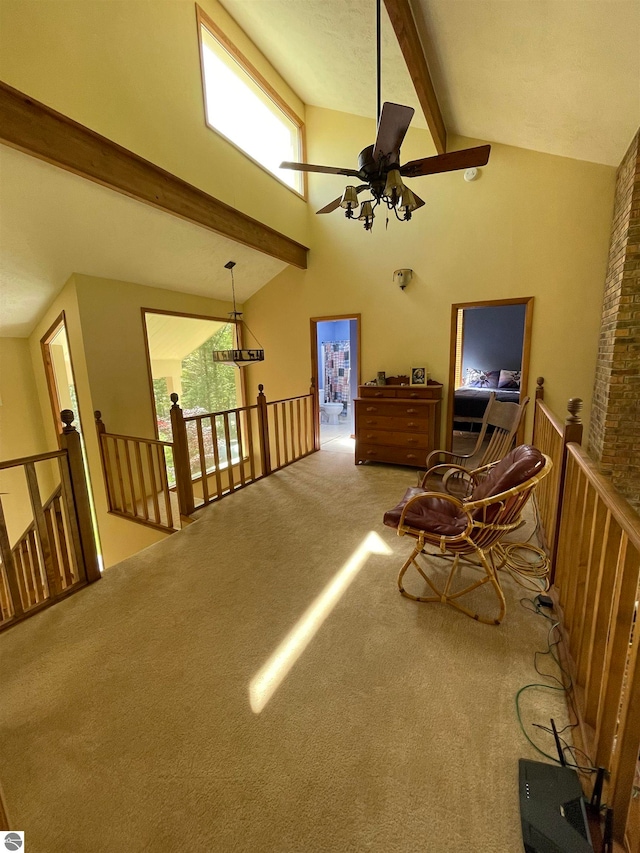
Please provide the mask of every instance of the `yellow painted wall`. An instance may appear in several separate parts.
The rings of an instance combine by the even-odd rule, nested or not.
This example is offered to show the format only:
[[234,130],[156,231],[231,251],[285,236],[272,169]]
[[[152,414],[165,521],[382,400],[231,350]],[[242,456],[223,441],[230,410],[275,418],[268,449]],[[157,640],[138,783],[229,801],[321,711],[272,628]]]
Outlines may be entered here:
[[[205,125],[195,8],[193,0],[4,0],[0,5],[0,76],[2,80],[195,185],[228,204],[305,244],[307,240],[305,203],[279,181],[246,158],[241,152]],[[267,62],[216,0],[202,0],[201,7],[226,33],[303,121],[305,106]]]
[[35,387],[41,413],[46,449],[56,449],[57,442],[40,349],[40,339],[64,309],[82,426],[85,438],[105,566],[109,566],[164,538],[165,534],[108,514],[106,499],[93,415],[95,409],[100,408],[108,431],[142,437],[155,437],[143,331],[142,307],[196,314],[225,319],[232,306],[228,303],[161,289],[74,274],[29,337]]
[[[23,338],[0,338],[0,460],[4,461],[39,454],[57,448],[47,442],[41,418],[37,388],[33,370],[28,340]],[[0,471],[0,494],[11,545],[18,539],[32,520],[23,467]],[[49,496],[51,481],[50,463],[36,465],[42,500]]]
[[[307,271],[286,269],[245,303],[246,320],[266,349],[265,363],[250,369],[251,380],[264,382],[270,396],[304,392],[310,379],[309,317],[349,313],[362,313],[362,377],[365,382],[382,369],[389,374],[406,373],[412,365],[426,364],[433,378],[446,384],[448,374],[451,303],[528,296],[535,297],[529,393],[533,396],[536,375],[545,376],[548,403],[562,418],[568,397],[583,397],[587,421],[592,393],[613,202],[615,168],[493,144],[490,162],[475,182],[465,182],[461,171],[412,179],[409,186],[427,202],[408,224],[390,219],[387,230],[380,211],[372,233],[366,233],[358,222],[347,222],[340,211],[318,217],[312,213],[342,192],[344,178],[314,174],[310,181],[310,263]],[[360,149],[374,140],[373,122],[308,106],[307,111],[311,161],[350,166]],[[411,129],[402,150],[404,161],[432,153],[427,132]],[[392,273],[397,268],[413,268],[415,277],[404,292],[392,283]],[[449,148],[468,147],[482,142],[454,137]]]

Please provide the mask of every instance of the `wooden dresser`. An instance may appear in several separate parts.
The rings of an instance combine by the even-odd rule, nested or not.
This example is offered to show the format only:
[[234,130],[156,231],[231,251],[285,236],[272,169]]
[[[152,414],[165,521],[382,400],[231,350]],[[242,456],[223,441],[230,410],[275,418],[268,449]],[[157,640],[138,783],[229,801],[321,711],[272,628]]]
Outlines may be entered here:
[[427,454],[439,446],[440,407],[442,392],[442,384],[430,380],[426,386],[359,386],[359,396],[355,400],[355,431],[356,439],[355,462],[373,461],[409,465],[416,467],[424,466]]

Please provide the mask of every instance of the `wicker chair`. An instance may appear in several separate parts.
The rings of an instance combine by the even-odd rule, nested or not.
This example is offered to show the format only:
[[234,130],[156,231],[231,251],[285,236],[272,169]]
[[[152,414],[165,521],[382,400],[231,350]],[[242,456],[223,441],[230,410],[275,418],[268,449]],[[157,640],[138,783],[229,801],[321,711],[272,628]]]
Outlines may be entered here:
[[[472,618],[487,624],[499,624],[505,615],[506,605],[492,550],[506,534],[520,526],[522,510],[538,482],[550,472],[552,465],[551,459],[534,447],[522,444],[497,463],[470,473],[475,485],[470,497],[463,500],[448,494],[426,491],[422,488],[409,488],[401,502],[384,516],[385,525],[396,528],[399,536],[407,535],[415,540],[415,546],[398,573],[398,588],[404,596],[420,602],[442,602],[453,606]],[[461,603],[459,599],[488,583],[497,597],[498,615],[493,617],[483,616]],[[452,564],[443,586],[436,584],[434,566],[427,561],[426,546],[434,546],[443,555],[452,556]],[[409,593],[403,586],[404,576],[412,565],[427,585],[426,596]],[[481,576],[454,589],[454,583],[461,560],[480,570]],[[416,562],[422,554],[423,564]]]
[[[430,490],[444,490],[458,497],[467,496],[473,487],[473,481],[469,476],[469,470],[478,471],[504,457],[512,448],[527,405],[529,401],[528,396],[520,403],[497,401],[495,392],[491,392],[474,450],[467,454],[457,454],[441,449],[432,451],[426,458],[427,473],[422,477],[421,486]],[[488,443],[483,450],[483,446],[489,428],[492,428]]]

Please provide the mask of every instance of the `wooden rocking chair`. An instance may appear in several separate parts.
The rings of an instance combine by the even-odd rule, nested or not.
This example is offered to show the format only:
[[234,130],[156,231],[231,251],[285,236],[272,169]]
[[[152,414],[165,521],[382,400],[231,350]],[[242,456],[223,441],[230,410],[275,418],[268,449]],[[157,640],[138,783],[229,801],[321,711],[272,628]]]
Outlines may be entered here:
[[[466,496],[473,489],[473,482],[469,475],[469,469],[475,470],[476,474],[484,468],[503,458],[512,448],[529,400],[528,396],[520,403],[497,401],[495,392],[491,392],[474,450],[467,454],[457,454],[441,449],[432,451],[426,458],[427,473],[422,477],[421,487],[425,488],[428,482],[429,489],[437,490],[442,489],[458,497]],[[489,429],[492,428],[486,448],[482,449]],[[436,481],[436,477],[441,478],[441,482]]]
[[[550,472],[552,460],[533,446],[520,445],[500,461],[468,474],[475,484],[471,497],[463,500],[440,492],[429,492],[420,487],[408,489],[401,502],[384,516],[385,525],[396,528],[399,536],[408,535],[416,541],[413,551],[401,568],[398,578],[399,591],[405,596],[419,602],[442,602],[457,608],[470,617],[486,624],[499,624],[505,615],[506,605],[494,560],[493,549],[502,538],[521,524],[521,512],[538,482]],[[492,618],[483,616],[461,603],[459,599],[486,584],[493,588],[498,604],[498,615]],[[425,546],[435,546],[442,555],[452,555],[452,565],[443,586],[439,588],[435,583],[433,567],[428,564]],[[428,586],[427,595],[417,595],[404,590],[403,579],[410,566],[414,567]],[[454,589],[454,584],[461,560],[481,571],[481,577]],[[424,557],[422,565],[416,559]]]

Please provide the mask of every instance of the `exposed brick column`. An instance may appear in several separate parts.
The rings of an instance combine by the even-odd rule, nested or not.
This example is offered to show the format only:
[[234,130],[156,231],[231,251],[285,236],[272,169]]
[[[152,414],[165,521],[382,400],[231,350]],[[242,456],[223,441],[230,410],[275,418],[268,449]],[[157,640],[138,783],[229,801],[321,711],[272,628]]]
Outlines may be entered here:
[[599,463],[602,472],[610,476],[615,487],[636,509],[640,511],[640,130],[626,154],[618,170],[610,250],[603,304],[601,328],[588,445],[589,452]]

